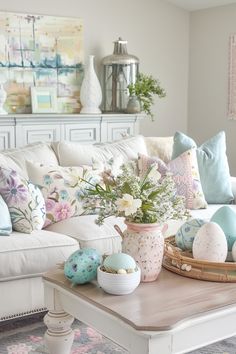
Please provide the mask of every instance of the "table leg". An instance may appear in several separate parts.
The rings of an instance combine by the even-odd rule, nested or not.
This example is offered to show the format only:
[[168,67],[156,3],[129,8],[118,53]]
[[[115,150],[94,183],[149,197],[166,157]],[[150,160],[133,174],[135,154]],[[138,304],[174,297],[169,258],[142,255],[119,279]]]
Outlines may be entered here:
[[74,320],[74,317],[62,311],[59,312],[55,311],[49,311],[44,318],[44,323],[48,328],[45,334],[45,342],[48,348],[50,354],[70,354],[74,338],[74,333],[71,327]]

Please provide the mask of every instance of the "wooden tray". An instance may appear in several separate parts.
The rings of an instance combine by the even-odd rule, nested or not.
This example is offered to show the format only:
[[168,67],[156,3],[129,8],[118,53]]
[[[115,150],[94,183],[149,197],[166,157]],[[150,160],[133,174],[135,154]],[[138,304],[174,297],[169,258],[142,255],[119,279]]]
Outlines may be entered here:
[[163,267],[173,272],[186,277],[202,280],[221,282],[236,282],[236,262],[229,262],[219,263],[193,259],[192,253],[189,251],[183,251],[175,245],[175,238],[176,237],[172,236],[165,239],[165,246],[163,262]]

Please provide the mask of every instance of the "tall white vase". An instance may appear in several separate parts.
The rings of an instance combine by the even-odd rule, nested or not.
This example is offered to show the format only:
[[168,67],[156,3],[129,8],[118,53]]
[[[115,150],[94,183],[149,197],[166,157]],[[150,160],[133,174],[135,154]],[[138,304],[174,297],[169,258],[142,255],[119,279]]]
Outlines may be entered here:
[[101,113],[101,111],[99,107],[101,105],[102,99],[102,92],[100,84],[95,71],[94,68],[94,56],[90,55],[88,59],[88,62],[85,68],[85,73],[81,88],[80,95],[80,100],[82,105],[82,109],[80,113],[91,114]]

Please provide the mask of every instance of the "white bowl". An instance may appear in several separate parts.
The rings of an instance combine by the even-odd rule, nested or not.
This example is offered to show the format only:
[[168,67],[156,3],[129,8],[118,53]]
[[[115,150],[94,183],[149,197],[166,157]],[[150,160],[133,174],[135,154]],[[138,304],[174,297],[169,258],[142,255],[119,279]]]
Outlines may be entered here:
[[117,295],[123,295],[132,293],[137,287],[139,285],[141,278],[141,273],[140,268],[136,268],[138,270],[133,273],[122,274],[118,274],[108,273],[101,270],[100,265],[97,269],[97,276],[98,284],[102,287],[104,291],[110,294]]

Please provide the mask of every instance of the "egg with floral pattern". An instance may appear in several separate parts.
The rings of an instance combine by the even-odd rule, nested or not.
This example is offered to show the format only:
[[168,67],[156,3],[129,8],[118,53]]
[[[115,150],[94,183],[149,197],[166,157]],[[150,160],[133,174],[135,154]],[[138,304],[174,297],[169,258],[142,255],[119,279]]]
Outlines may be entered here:
[[64,268],[64,273],[67,279],[71,281],[74,284],[83,284],[91,281],[96,278],[98,266],[101,264],[101,257],[95,249],[89,248],[85,248],[76,251],[69,257],[65,263]]
[[183,250],[192,250],[192,247],[194,239],[198,231],[205,222],[204,220],[200,219],[191,219],[184,223],[179,229],[175,236],[175,242],[177,246]]

